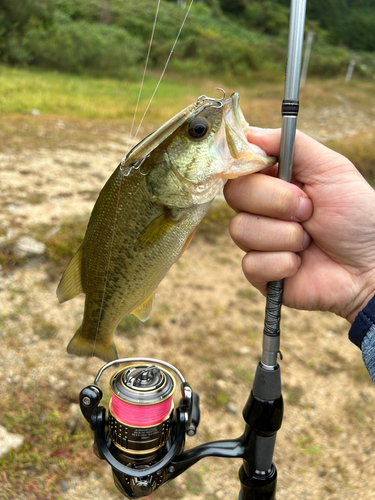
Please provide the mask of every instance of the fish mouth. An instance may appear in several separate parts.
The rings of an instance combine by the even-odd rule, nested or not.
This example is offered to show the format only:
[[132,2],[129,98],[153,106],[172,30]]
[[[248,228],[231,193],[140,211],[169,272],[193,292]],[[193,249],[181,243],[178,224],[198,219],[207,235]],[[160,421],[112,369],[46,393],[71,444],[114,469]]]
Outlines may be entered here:
[[268,156],[258,145],[249,143],[246,137],[246,130],[250,128],[244,116],[239,104],[239,94],[235,93],[223,101],[223,122],[220,132],[217,137],[217,146],[225,159],[228,167],[221,173],[221,177],[225,179],[235,178],[239,176],[251,173],[276,164],[277,158]]

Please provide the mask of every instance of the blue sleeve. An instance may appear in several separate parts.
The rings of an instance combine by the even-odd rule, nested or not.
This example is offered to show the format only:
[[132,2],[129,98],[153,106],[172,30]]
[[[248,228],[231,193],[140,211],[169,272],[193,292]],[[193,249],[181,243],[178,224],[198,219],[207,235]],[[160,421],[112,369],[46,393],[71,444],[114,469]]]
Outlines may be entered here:
[[349,331],[349,339],[362,350],[362,354],[363,360],[372,380],[375,385],[375,295],[364,308],[364,309],[359,312]]
[[369,330],[363,340],[361,345],[362,353],[363,360],[372,380],[375,385],[375,324]]

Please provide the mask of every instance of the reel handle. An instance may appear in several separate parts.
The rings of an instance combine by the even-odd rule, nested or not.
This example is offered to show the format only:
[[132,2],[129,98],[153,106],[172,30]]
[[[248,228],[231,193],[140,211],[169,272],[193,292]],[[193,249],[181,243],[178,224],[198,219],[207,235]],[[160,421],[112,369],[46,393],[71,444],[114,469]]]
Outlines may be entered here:
[[192,402],[191,421],[189,427],[187,428],[187,432],[188,436],[194,436],[196,433],[196,431],[200,421],[200,414],[199,399],[199,395],[193,391],[192,396]]

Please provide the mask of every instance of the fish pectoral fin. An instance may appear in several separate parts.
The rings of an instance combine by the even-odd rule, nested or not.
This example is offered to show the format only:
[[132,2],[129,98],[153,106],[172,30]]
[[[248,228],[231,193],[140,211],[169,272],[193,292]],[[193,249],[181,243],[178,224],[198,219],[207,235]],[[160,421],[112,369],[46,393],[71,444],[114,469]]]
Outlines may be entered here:
[[95,356],[107,362],[118,359],[118,356],[115,344],[113,342],[111,343],[105,344],[99,341],[94,342],[85,338],[82,334],[82,325],[77,331],[71,340],[67,347],[67,351],[69,354],[73,354],[80,357],[91,357]]
[[57,296],[60,303],[62,303],[75,297],[81,293],[84,293],[81,276],[82,249],[81,245],[78,250],[73,257],[64,272],[57,289]]
[[154,244],[164,237],[179,221],[177,220],[173,220],[170,211],[167,211],[153,220],[144,230],[138,238],[136,242],[136,249],[145,249]]
[[150,294],[143,302],[132,311],[130,313],[134,315],[143,322],[150,318],[153,306],[153,303],[157,292],[156,290]]

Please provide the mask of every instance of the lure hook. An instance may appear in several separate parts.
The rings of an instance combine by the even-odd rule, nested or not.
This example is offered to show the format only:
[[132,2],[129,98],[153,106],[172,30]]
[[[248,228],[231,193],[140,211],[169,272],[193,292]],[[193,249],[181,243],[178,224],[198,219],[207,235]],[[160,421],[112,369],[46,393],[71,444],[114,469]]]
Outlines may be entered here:
[[132,163],[128,166],[126,168],[125,163],[127,156],[122,159],[120,165],[120,172],[121,170],[123,176],[126,177],[130,176],[133,172],[138,170],[140,175],[144,176],[148,176],[148,172],[144,173],[141,169],[142,166],[145,161],[150,155],[146,155],[145,157]]
[[221,99],[218,100],[223,101],[224,101],[226,94],[225,90],[223,88],[217,87],[214,89],[220,91],[224,94],[223,95]]
[[224,89],[220,88],[215,88],[215,90],[219,90],[222,91],[223,95],[221,98],[214,98],[206,96],[207,95],[202,95],[198,97],[196,105],[198,107],[202,107],[209,104],[210,103],[216,103],[217,105],[212,107],[219,109],[223,107],[224,105],[224,101],[226,93],[225,93]]

